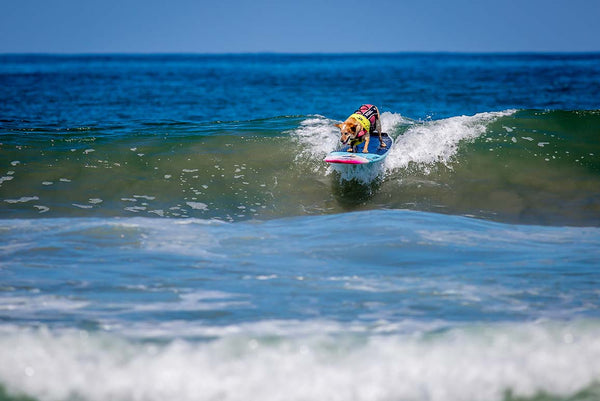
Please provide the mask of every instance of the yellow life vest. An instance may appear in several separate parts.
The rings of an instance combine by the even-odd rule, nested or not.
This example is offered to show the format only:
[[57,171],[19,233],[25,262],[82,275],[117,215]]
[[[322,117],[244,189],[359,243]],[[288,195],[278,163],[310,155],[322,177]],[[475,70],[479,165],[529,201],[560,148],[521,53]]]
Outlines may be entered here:
[[357,120],[362,125],[363,129],[359,135],[359,136],[363,136],[365,133],[370,132],[371,123],[370,122],[364,115],[355,113],[350,116],[351,117]]

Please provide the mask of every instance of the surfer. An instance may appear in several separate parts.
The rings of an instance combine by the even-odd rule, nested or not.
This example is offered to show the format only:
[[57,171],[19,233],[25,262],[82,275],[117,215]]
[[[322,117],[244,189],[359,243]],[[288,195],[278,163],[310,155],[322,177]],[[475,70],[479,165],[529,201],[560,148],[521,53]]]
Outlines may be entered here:
[[348,152],[357,152],[356,147],[361,143],[365,142],[363,153],[368,153],[368,147],[370,140],[370,135],[377,131],[380,142],[380,147],[386,147],[381,135],[381,124],[379,111],[376,106],[369,104],[363,105],[351,115],[341,124],[334,125],[341,129],[341,137],[340,141],[344,144],[349,143]]

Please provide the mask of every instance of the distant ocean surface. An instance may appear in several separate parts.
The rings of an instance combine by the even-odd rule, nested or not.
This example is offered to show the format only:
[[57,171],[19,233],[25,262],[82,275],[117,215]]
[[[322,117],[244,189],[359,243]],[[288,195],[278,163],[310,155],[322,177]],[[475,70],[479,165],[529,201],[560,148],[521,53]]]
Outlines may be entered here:
[[[79,401],[216,401],[600,401],[600,54],[444,54],[258,55],[0,55],[0,400]],[[335,126],[363,103],[377,104],[382,114],[383,129],[397,141],[384,163],[373,168],[329,166],[322,159],[339,145],[339,131]]]

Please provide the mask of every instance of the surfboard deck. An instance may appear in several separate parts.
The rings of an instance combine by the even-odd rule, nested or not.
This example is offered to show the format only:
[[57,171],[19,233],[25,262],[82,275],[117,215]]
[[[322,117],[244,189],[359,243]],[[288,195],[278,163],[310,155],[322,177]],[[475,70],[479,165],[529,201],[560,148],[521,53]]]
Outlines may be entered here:
[[366,164],[380,162],[387,156],[394,142],[392,138],[386,133],[382,133],[382,140],[387,146],[384,148],[380,147],[380,143],[378,135],[371,135],[371,137],[368,149],[368,153],[363,153],[364,147],[364,143],[357,146],[357,152],[348,152],[349,145],[345,145],[340,149],[329,153],[324,160],[325,162],[343,164]]

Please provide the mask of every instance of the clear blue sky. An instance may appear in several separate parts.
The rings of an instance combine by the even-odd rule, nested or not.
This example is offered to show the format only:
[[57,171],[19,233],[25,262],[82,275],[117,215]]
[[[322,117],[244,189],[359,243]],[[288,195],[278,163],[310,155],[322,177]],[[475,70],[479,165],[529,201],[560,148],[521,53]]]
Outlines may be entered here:
[[378,1],[330,0],[214,0],[14,0],[3,2],[0,8],[0,53],[27,52],[58,53],[131,53],[180,52],[203,53],[280,52],[300,53],[313,52],[392,52],[415,51],[499,52],[600,51],[600,0],[382,0]]

